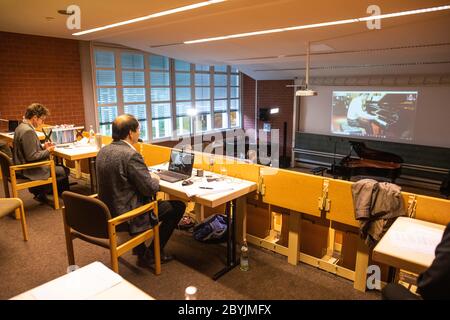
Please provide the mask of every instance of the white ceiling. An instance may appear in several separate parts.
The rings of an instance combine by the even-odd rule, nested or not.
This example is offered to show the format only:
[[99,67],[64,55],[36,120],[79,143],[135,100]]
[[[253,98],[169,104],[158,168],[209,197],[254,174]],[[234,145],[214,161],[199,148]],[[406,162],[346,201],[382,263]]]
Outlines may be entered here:
[[292,31],[244,38],[187,45],[179,43],[189,40],[284,27],[332,21],[367,16],[366,10],[369,5],[378,4],[383,13],[388,13],[450,4],[450,0],[318,0],[312,1],[290,0],[230,0],[205,7],[77,37],[70,35],[75,31],[66,29],[66,16],[58,14],[57,10],[63,9],[72,4],[77,4],[81,9],[81,26],[84,30],[198,2],[202,0],[168,0],[160,1],[138,0],[121,1],[117,0],[40,0],[0,0],[0,30],[10,32],[113,43],[196,63],[211,64],[228,64],[237,66],[245,73],[258,80],[273,79],[291,79],[304,76],[306,42],[311,41],[313,45],[327,46],[332,49],[325,54],[314,53],[311,57],[312,76],[355,76],[403,74],[450,74],[450,10],[419,15],[382,20],[380,30],[369,30],[364,23],[358,23],[305,30]]

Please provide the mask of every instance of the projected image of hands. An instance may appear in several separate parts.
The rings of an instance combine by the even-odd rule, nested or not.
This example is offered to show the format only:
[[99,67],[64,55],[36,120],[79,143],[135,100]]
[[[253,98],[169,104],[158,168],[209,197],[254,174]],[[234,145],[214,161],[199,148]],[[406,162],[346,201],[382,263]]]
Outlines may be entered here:
[[370,138],[394,140],[412,140],[418,91],[333,91],[331,126],[331,130],[333,134],[353,136],[358,136],[362,138]]

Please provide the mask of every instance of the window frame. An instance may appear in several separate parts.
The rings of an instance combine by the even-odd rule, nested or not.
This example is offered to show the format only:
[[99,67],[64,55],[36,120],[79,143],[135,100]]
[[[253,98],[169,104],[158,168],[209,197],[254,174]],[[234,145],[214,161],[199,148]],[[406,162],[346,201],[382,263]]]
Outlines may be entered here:
[[[168,60],[168,70],[156,69],[151,69],[150,56],[160,56],[160,55],[127,48],[112,47],[99,44],[94,44],[91,48],[92,81],[94,97],[95,120],[96,131],[100,131],[100,107],[117,107],[117,115],[124,114],[125,105],[145,105],[145,110],[147,126],[147,138],[146,142],[159,142],[175,140],[181,137],[192,136],[199,134],[211,134],[219,132],[229,131],[241,128],[243,119],[242,110],[242,74],[235,67],[225,66],[226,71],[215,71],[216,66],[210,65],[208,71],[203,70],[206,65],[198,64],[204,68],[197,69],[195,64],[184,61],[190,65],[190,71],[175,70],[175,59],[164,56],[161,56]],[[177,102],[190,102],[193,108],[196,108],[196,87],[204,89],[209,88],[210,92],[209,99],[199,99],[198,102],[209,101],[210,130],[202,131],[197,129],[198,114],[194,117],[190,117],[190,134],[177,134],[177,123],[179,116],[177,116],[176,109]],[[170,113],[171,132],[170,136],[157,138],[153,138],[153,118],[152,105],[156,103],[170,103]],[[110,68],[96,67],[95,54],[99,51],[112,52],[114,55],[114,62],[116,86],[97,86],[97,70],[110,70]],[[215,95],[215,87],[214,74],[222,75],[226,75],[226,86],[222,85],[217,87],[226,88],[226,98],[219,100],[226,101],[226,110],[227,122],[227,127],[215,128],[215,113],[214,109]],[[134,69],[126,68],[122,69],[122,54],[126,52],[143,56],[144,64],[144,69]],[[124,86],[122,76],[123,71],[135,71],[144,72],[144,86]],[[135,88],[144,88],[145,92],[145,102],[133,102],[125,103],[123,95],[125,88]],[[112,88],[116,89],[116,103],[104,104],[99,104],[97,90],[100,88]],[[153,86],[151,82],[151,71],[168,73],[169,79],[169,86]],[[151,92],[152,88],[169,88],[169,101],[152,101],[151,96]],[[190,75],[190,86],[177,86],[176,82],[176,72],[187,73]],[[191,100],[176,100],[176,87],[190,88]],[[209,86],[196,85],[195,78],[196,74],[209,74]],[[231,126],[231,113],[236,111],[239,113],[239,117],[237,126]],[[238,87],[239,97],[235,98],[231,98],[231,92],[232,88]],[[238,86],[231,86],[231,76],[238,75]],[[238,109],[231,111],[231,100],[238,100]]]

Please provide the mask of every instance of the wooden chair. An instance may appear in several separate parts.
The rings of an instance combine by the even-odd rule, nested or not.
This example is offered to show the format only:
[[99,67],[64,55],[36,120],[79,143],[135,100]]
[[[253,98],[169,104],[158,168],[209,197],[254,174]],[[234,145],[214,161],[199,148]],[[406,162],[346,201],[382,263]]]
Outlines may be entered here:
[[[53,160],[50,160],[20,165],[14,165],[10,157],[4,153],[0,151],[0,164],[2,172],[5,195],[7,198],[11,198],[8,185],[8,181],[10,182],[12,191],[12,198],[18,198],[18,191],[29,188],[48,184],[52,184],[54,203],[55,210],[59,209],[59,202],[55,169],[55,165]],[[50,167],[50,178],[43,180],[32,180],[22,177],[18,177],[17,172],[19,171],[38,167]],[[16,211],[16,219],[20,218]]]
[[25,216],[23,204],[22,200],[18,198],[0,198],[0,217],[3,217],[11,213],[11,212],[16,211],[16,215],[18,214],[20,218],[22,227],[22,230],[24,241],[28,241],[28,233]]
[[118,245],[117,232],[116,227],[125,222],[140,215],[153,211],[156,217],[158,216],[158,208],[157,201],[152,202],[113,218],[112,219],[108,207],[101,201],[94,196],[87,196],[67,191],[62,194],[64,202],[63,215],[68,259],[69,265],[75,265],[75,260],[73,246],[73,239],[77,238],[110,250],[112,270],[118,273],[118,258],[126,252],[154,236],[155,274],[160,274],[161,268],[159,230],[159,225],[154,226],[153,228],[143,232]]

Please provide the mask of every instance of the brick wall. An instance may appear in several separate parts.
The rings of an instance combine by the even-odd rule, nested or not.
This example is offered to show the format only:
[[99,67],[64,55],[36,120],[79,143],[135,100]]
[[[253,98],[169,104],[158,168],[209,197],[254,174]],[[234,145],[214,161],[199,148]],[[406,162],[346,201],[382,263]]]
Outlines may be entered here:
[[[271,115],[269,121],[272,129],[279,129],[280,139],[280,156],[282,155],[283,149],[283,128],[284,122],[287,122],[287,131],[286,156],[291,156],[292,138],[293,103],[294,97],[294,91],[292,87],[285,87],[294,84],[294,80],[267,80],[267,81],[257,81],[257,104],[258,108],[280,108],[279,114]],[[244,129],[254,128],[255,124],[254,120],[255,114],[254,110],[255,100],[256,81],[248,76],[244,76],[243,83],[243,95]],[[258,120],[258,129],[263,129],[263,122]]]
[[[47,118],[46,123],[53,124],[66,124],[85,125],[81,78],[80,59],[78,41],[73,40],[0,32],[0,118],[7,119],[21,119],[27,106],[34,102],[44,103],[50,110],[51,116]],[[4,124],[0,129],[5,129]]]
[[[282,155],[283,149],[283,126],[284,122],[287,122],[287,139],[286,154],[288,157],[291,155],[292,137],[293,106],[294,96],[294,91],[292,87],[285,87],[288,85],[294,85],[294,80],[278,80],[274,81],[258,81],[258,88],[257,104],[258,108],[279,108],[279,113],[269,116],[269,121],[272,129],[279,129],[280,143],[280,156]],[[258,120],[258,129],[263,129],[263,122]]]

